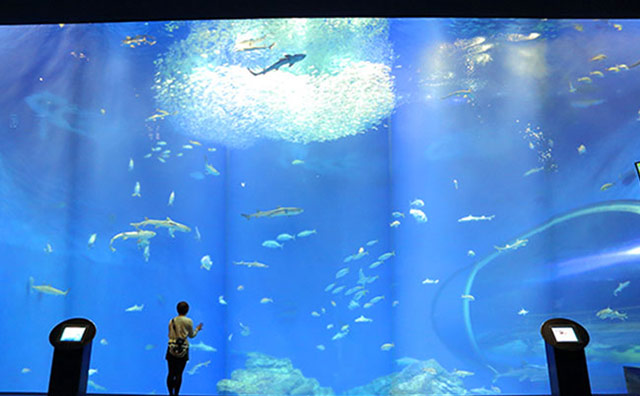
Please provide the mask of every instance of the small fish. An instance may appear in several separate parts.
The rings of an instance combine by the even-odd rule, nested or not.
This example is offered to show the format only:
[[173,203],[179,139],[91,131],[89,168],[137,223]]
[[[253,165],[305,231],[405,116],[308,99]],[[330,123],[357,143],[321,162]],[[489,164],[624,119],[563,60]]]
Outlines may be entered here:
[[99,372],[98,371],[97,369],[91,369],[91,367],[88,371],[88,375],[91,376]]
[[233,336],[233,333],[230,333],[228,337],[228,341],[232,341],[231,340]]
[[393,213],[392,211],[392,217],[397,219],[399,218],[403,218],[405,217],[404,213],[398,211],[394,211]]
[[428,278],[427,278],[421,282],[423,283],[421,284],[435,284],[439,283],[439,279],[435,279],[435,280]]
[[464,294],[460,296],[462,297],[460,298],[471,301],[475,301],[475,297],[472,295],[468,294]]
[[150,150],[153,152],[157,152],[162,150],[162,148],[160,147],[154,147]]
[[414,208],[410,209],[410,214],[415,218],[417,222],[422,223],[424,223],[428,221],[427,217],[423,211],[419,209],[412,209]]
[[625,282],[620,282],[617,288],[613,291],[614,296],[618,296],[619,293],[624,289],[629,286],[630,282],[631,281],[623,281]]
[[336,307],[337,305],[335,301],[331,300],[330,302],[333,307]]
[[207,148],[207,151],[212,152],[218,151],[216,150],[218,149],[211,147]]
[[523,316],[527,315],[530,312],[523,308],[522,307],[520,311],[518,311],[518,315]]
[[134,161],[131,157],[128,164],[128,171],[133,171],[134,167]]
[[274,240],[267,240],[262,243],[263,248],[264,247],[271,248],[278,248],[282,249],[284,246],[285,245],[281,244]]
[[458,190],[459,186],[458,181],[457,179],[453,179],[453,183],[456,190]]
[[411,202],[410,201],[410,206],[415,207],[423,207],[425,205],[423,200],[419,199],[416,199]]
[[144,245],[143,256],[145,260],[145,262],[148,262],[150,257],[150,245],[148,244]]
[[344,337],[349,333],[347,332],[341,332],[343,331],[336,333],[332,338],[333,341],[340,339]]
[[621,31],[623,27],[622,26],[621,24],[617,24],[615,23],[611,25],[613,26],[613,27],[619,31]]
[[399,305],[399,301],[398,300],[394,300],[392,303],[392,307],[397,307],[395,306]]
[[220,174],[220,172],[207,162],[205,162],[205,174],[213,175],[215,176],[219,176]]
[[237,291],[243,291],[245,289],[243,285],[238,285],[237,287]]
[[345,295],[348,296],[364,288],[364,286],[360,285],[350,288],[346,293],[345,291]]
[[381,345],[380,348],[383,351],[388,351],[394,348],[395,346],[395,344],[393,343],[385,343]]
[[100,344],[104,346],[107,346],[108,344],[108,342],[106,338],[104,338],[100,340]]
[[484,216],[485,215],[480,216],[476,216],[468,215],[468,216],[458,219],[458,222],[480,221],[489,221],[496,217],[494,216],[496,215]]
[[227,302],[225,300],[223,295],[220,295],[218,298],[218,300],[219,304],[223,305],[227,305]]
[[582,82],[590,84],[592,83],[592,79],[589,77],[585,76],[577,79],[578,82]]
[[607,67],[606,71],[618,73],[620,71],[619,67],[615,66],[613,66],[608,68]]
[[136,182],[135,186],[134,187],[134,191],[132,195],[134,197],[141,197],[140,190],[140,182]]
[[203,269],[210,270],[213,264],[211,259],[209,255],[205,255],[200,259],[201,264],[200,268]]
[[472,372],[461,370],[454,369],[453,374],[461,378],[463,378],[474,375],[474,373]]
[[328,324],[326,327],[327,330],[329,330],[333,328],[335,326],[332,324]]
[[328,285],[324,290],[326,292],[330,291],[335,285],[335,283],[332,283]]
[[158,161],[162,163],[166,163],[166,160],[162,157],[157,157]]
[[544,170],[544,166],[540,167],[533,168],[525,172],[525,173],[522,175],[526,177]]
[[155,347],[156,346],[152,344],[148,344],[145,346],[145,350],[149,351],[150,350],[154,349]]
[[472,257],[473,257],[477,254],[472,250],[470,250],[467,252],[467,256]]
[[155,144],[158,146],[166,146],[167,144],[167,142],[165,141],[159,141]]
[[378,243],[378,240],[371,240],[367,242],[366,245],[367,246],[369,247],[374,245]]
[[383,261],[379,261],[381,260],[375,262],[370,265],[369,266],[370,269],[373,269],[381,265],[382,263],[383,265]]
[[398,220],[396,220],[392,222],[388,225],[392,228],[396,228],[402,223]]
[[573,27],[576,31],[583,32],[584,28],[583,27],[581,24],[574,24]]
[[144,304],[140,304],[142,305],[134,305],[130,307],[125,309],[125,312],[139,312],[143,310],[144,306]]
[[48,254],[51,254],[53,252],[52,245],[49,243],[47,243],[44,249],[44,252]]
[[381,295],[382,296],[377,296],[372,298],[369,302],[371,304],[375,304],[380,301],[384,299],[385,297]]
[[184,149],[189,150],[193,149],[193,146],[189,144],[186,144],[181,147]]
[[175,193],[173,190],[170,194],[168,202],[168,206],[173,206],[173,205],[175,198]]
[[373,319],[367,318],[362,315],[360,316],[354,320],[355,322],[360,323],[364,323],[373,322]]
[[98,384],[91,380],[88,380],[87,383],[88,386],[97,391],[102,392],[106,391],[107,389],[107,388]]
[[311,314],[311,316],[318,317],[322,316],[319,314],[321,313],[319,313],[316,311],[312,311]]
[[385,261],[392,257],[396,255],[394,250],[393,252],[388,252],[383,254],[378,257],[378,260],[383,261]]
[[615,184],[613,183],[607,183],[603,184],[600,188],[601,191],[605,191],[612,187]]
[[307,237],[309,236],[317,233],[315,229],[311,230],[306,230],[302,231],[297,234],[297,237]]
[[192,140],[189,140],[189,143],[193,144],[191,145],[202,146],[202,144],[200,142]]
[[360,305],[357,301],[351,299],[348,305],[348,309],[353,310],[361,306]]
[[585,154],[587,150],[584,144],[581,144],[577,149],[577,150],[580,155]]
[[594,56],[589,60],[592,61],[598,61],[606,59],[608,57],[604,54],[599,54]]
[[273,299],[267,297],[263,297],[260,301],[261,304],[273,303]]
[[303,165],[305,162],[302,160],[296,159],[291,162],[292,165]]
[[332,292],[332,294],[337,294],[341,292],[343,289],[344,291],[345,286],[344,285],[342,286],[336,287]]
[[95,243],[97,238],[97,234],[95,233],[94,233],[89,237],[88,242],[88,248],[92,248],[93,247]]
[[287,233],[282,233],[277,236],[276,239],[281,242],[293,240],[295,240],[295,236]]
[[604,78],[604,74],[600,71],[596,70],[589,73],[591,75],[597,76],[602,78],[603,76]]
[[319,345],[316,345],[316,348],[321,351],[324,351],[325,350],[325,346],[321,344],[317,344]]
[[29,368],[23,368],[21,371],[22,374],[26,374],[31,372],[31,369]]
[[147,153],[149,154],[144,155],[145,160],[146,159],[150,158],[153,154],[151,153]]
[[349,273],[349,269],[350,268],[347,267],[343,268],[338,271],[337,272],[335,276],[337,280],[338,279],[348,274]]

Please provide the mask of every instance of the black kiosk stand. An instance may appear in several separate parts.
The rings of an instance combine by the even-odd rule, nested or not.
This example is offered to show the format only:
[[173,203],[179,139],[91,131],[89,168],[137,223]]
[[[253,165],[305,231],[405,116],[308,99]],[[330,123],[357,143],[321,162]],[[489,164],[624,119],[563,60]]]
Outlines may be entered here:
[[54,348],[54,352],[48,391],[48,396],[82,396],[86,395],[92,341],[96,333],[96,327],[90,320],[79,318],[73,318],[59,324],[50,332],[49,339]]
[[589,341],[589,336],[586,330],[579,324],[571,320],[558,318],[548,320],[541,326],[541,332],[543,339],[544,337],[551,390],[552,396],[592,396],[591,392],[585,354],[584,350]]

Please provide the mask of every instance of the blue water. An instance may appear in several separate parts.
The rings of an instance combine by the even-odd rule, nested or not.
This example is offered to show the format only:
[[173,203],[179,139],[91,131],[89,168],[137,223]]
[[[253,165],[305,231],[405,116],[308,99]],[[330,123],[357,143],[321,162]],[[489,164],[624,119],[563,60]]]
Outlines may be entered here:
[[[582,323],[592,334],[587,353],[593,392],[625,392],[622,366],[637,364],[640,357],[637,301],[640,192],[633,162],[639,160],[637,59],[640,26],[636,21],[504,20],[432,19],[351,20],[293,20],[172,22],[1,27],[0,32],[0,88],[0,179],[1,309],[5,316],[0,332],[5,345],[1,391],[45,391],[52,351],[47,334],[59,320],[80,316],[90,318],[99,328],[93,346],[90,392],[165,393],[167,325],[181,299],[190,302],[189,317],[205,327],[192,343],[203,342],[217,351],[192,350],[187,370],[206,362],[184,378],[183,394],[216,394],[220,381],[243,371],[250,352],[290,360],[293,367],[341,395],[397,372],[428,384],[453,379],[460,394],[537,394],[549,392],[540,324],[552,317],[566,317]],[[118,233],[136,231],[129,223],[169,218],[189,228],[172,238],[165,228],[144,227],[156,233],[146,245],[134,239],[109,241]],[[306,53],[304,60],[255,77],[245,69],[262,70],[278,61],[284,54]],[[241,216],[282,207],[304,209],[296,215],[245,219]],[[360,272],[371,279],[357,308],[349,309]],[[264,248],[262,242],[306,230],[316,233],[284,242],[283,248]],[[434,375],[415,362],[433,359],[442,367]],[[368,267],[387,251],[396,254],[375,268]],[[69,293],[62,295],[42,293],[45,284]],[[620,315],[611,319],[596,314],[607,307]],[[239,261],[266,263],[268,269],[235,264]],[[345,288],[338,294],[323,290],[333,282]],[[209,270],[200,265],[205,254],[214,263]],[[129,45],[122,40],[138,35],[139,40]],[[213,166],[220,175],[208,174],[205,165]],[[614,290],[625,281],[631,282],[614,296]],[[140,197],[131,196],[139,182]],[[373,321],[354,322],[361,315]],[[338,270],[350,271],[336,280]],[[143,304],[142,311],[125,310]]]

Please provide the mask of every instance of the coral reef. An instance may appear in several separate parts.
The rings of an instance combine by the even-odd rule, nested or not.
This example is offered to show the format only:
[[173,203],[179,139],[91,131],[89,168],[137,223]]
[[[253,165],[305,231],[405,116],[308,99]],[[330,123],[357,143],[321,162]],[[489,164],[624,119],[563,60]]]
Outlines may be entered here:
[[234,370],[231,375],[231,379],[220,380],[217,385],[219,394],[256,395],[333,395],[333,389],[325,387],[321,387],[316,379],[304,377],[300,369],[295,369],[289,359],[281,359],[258,353],[249,353],[245,369]]

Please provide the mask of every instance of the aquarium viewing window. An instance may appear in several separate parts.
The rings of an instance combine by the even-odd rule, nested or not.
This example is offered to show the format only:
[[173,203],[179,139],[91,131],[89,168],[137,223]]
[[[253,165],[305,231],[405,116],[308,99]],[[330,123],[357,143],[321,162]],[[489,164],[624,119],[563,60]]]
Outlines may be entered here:
[[[0,392],[45,392],[50,374],[48,332],[52,325],[70,317],[87,317],[96,324],[88,391],[103,394],[166,393],[168,328],[179,301],[189,302],[188,318],[205,326],[190,343],[181,393],[193,395],[236,394],[374,395],[409,394],[535,395],[549,393],[548,372],[539,327],[550,317],[570,318],[584,325],[595,341],[586,348],[592,389],[597,393],[624,393],[622,367],[639,361],[640,199],[635,162],[640,151],[638,115],[640,84],[640,20],[405,18],[278,18],[256,19],[0,26],[0,135],[0,253],[0,308],[7,319],[0,326],[0,338],[13,339],[16,323],[27,323],[18,346],[10,342],[0,363]],[[60,341],[82,342],[83,327],[66,327]],[[578,342],[574,329],[554,328],[557,342]]]

